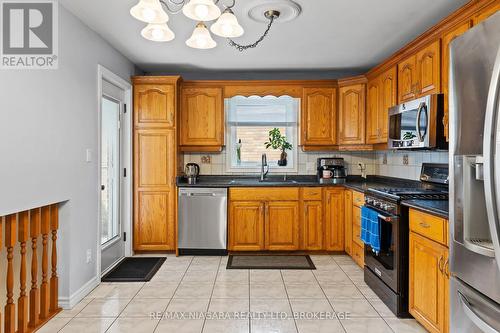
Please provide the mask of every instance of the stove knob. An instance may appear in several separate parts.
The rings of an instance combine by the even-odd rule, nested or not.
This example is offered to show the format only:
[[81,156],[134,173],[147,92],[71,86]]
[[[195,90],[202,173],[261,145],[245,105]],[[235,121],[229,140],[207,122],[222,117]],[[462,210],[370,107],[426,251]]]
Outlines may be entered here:
[[373,203],[373,199],[369,198],[366,198],[365,202],[366,200],[366,203],[371,204]]
[[377,201],[374,200],[373,205],[377,207],[379,207],[381,204],[381,202]]
[[385,210],[388,210],[389,206],[390,205],[384,204],[382,204],[381,207],[382,208]]

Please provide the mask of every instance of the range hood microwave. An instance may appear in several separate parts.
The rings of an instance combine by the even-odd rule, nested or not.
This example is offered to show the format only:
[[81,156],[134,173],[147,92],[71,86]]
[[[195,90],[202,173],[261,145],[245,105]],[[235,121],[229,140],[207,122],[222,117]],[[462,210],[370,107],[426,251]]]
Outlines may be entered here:
[[388,149],[448,149],[448,145],[445,139],[444,132],[443,118],[444,98],[443,94],[432,94],[396,106],[389,109],[389,128]]

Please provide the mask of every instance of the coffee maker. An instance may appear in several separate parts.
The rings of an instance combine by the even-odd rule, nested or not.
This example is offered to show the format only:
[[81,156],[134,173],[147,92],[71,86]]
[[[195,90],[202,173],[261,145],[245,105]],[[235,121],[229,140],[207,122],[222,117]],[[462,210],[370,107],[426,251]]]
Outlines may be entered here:
[[188,184],[192,185],[197,183],[198,177],[200,172],[200,168],[198,164],[194,163],[187,163],[185,167],[185,176],[188,180]]
[[343,158],[318,158],[317,163],[317,174],[319,183],[324,184],[334,184],[345,183],[347,176],[347,172],[344,160]]

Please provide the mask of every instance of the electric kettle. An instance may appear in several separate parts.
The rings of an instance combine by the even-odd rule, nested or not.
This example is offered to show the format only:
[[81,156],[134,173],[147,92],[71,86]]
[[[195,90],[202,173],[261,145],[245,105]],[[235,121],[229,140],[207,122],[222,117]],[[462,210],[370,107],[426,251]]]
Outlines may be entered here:
[[187,163],[185,167],[184,173],[188,180],[188,184],[193,185],[191,184],[196,184],[200,172],[200,168],[198,164],[194,163]]

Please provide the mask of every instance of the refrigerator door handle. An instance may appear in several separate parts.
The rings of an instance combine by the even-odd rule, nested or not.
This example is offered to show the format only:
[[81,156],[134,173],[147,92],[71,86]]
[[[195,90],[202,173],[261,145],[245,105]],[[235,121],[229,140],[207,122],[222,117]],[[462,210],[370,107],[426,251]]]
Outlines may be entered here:
[[460,292],[458,292],[458,295],[463,307],[463,310],[467,317],[479,328],[485,333],[500,333],[499,331],[492,327],[486,322],[481,318],[480,314],[476,311],[472,305],[464,295]]
[[500,151],[496,151],[500,144],[494,141],[500,140],[497,136],[497,124],[498,109],[500,90],[500,47],[499,49],[496,58],[491,80],[485,117],[483,145],[484,169],[484,184],[486,207],[489,226],[495,253],[496,261],[499,271],[500,269],[500,230],[497,224],[498,218],[498,213],[497,209],[499,202],[496,197],[500,193],[497,193],[497,188],[500,184],[500,174],[495,174],[495,168],[499,168],[492,163],[494,158],[500,160]]

